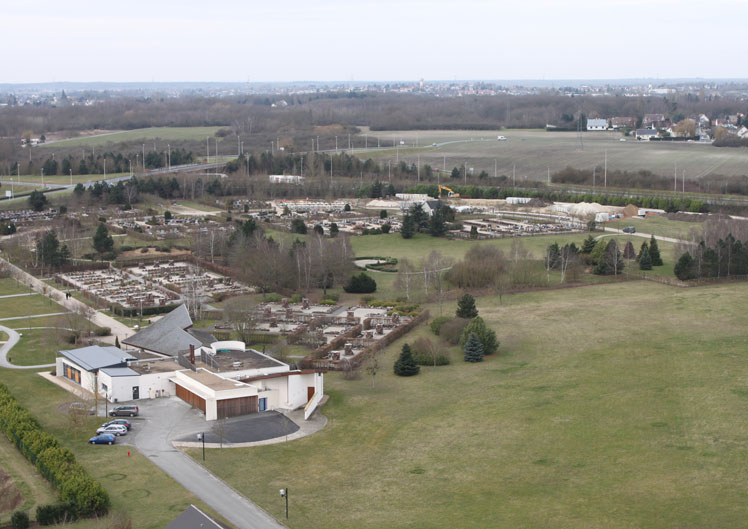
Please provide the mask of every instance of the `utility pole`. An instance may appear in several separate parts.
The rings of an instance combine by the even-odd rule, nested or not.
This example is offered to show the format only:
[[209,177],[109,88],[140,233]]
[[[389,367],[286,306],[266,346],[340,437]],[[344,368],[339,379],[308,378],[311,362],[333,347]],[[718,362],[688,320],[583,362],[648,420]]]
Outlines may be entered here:
[[467,169],[466,160],[464,163],[464,183],[466,186],[467,173]]
[[143,168],[143,172],[144,174],[146,170],[145,163],[145,157],[144,142],[142,145],[142,153],[143,159],[142,157]]
[[41,171],[41,183],[43,189],[44,187],[44,170],[42,166]]
[[338,138],[336,134],[335,139],[335,150],[337,153],[338,149]]
[[494,177],[497,178],[497,161],[495,158],[494,163],[495,169],[494,173]]
[[516,187],[516,164],[514,164],[513,167],[513,187]]
[[607,150],[605,150],[605,155],[604,174],[604,180],[605,184],[604,185],[606,189],[607,187]]
[[417,158],[417,182],[420,183],[420,155],[418,155]]
[[674,162],[674,191],[677,192],[677,162]]

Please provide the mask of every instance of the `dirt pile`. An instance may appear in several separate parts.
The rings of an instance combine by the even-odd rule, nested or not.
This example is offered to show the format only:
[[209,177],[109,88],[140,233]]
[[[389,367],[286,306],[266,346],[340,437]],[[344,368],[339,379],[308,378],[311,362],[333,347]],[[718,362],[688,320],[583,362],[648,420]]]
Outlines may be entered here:
[[4,513],[13,511],[22,504],[23,498],[20,492],[16,487],[11,477],[2,469],[0,469],[0,513]]

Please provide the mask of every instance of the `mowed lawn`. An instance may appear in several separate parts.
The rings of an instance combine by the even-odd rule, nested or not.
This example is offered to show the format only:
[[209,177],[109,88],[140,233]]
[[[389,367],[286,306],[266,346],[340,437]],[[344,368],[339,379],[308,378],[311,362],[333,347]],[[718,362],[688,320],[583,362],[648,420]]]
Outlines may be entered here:
[[9,298],[0,298],[0,320],[7,318],[31,315],[49,314],[67,312],[65,308],[39,294],[34,295]]
[[700,222],[691,222],[671,220],[664,216],[653,216],[644,218],[627,218],[611,221],[604,224],[605,227],[609,227],[617,229],[622,229],[628,226],[634,226],[638,232],[652,234],[659,236],[691,240],[692,236],[700,236],[703,231],[703,224]]
[[[495,298],[479,298],[477,307],[502,340],[500,353],[479,364],[465,364],[458,355],[451,366],[426,368],[415,378],[394,377],[391,367],[403,342],[431,332],[424,326],[395,343],[378,358],[380,367],[373,390],[369,376],[347,382],[337,374],[327,374],[326,388],[332,399],[323,410],[330,423],[319,433],[297,441],[258,448],[208,451],[206,466],[279,518],[284,506],[277,489],[290,487],[290,528],[451,528],[455,527],[704,528],[744,527],[748,514],[748,423],[744,420],[748,396],[745,314],[748,307],[748,283],[679,290],[646,281],[508,296],[500,306]],[[193,449],[190,454],[198,461],[201,453]]]
[[216,132],[223,127],[211,126],[203,127],[157,127],[138,129],[80,137],[52,142],[41,145],[42,148],[74,147],[79,146],[102,146],[112,143],[116,143],[146,140],[203,140],[208,136],[214,138]]

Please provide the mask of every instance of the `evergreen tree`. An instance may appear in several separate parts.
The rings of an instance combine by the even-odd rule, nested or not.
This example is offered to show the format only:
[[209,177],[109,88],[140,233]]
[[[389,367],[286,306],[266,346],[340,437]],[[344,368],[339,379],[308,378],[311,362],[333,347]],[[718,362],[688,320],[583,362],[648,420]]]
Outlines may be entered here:
[[475,300],[473,296],[468,293],[465,293],[459,298],[457,306],[456,315],[458,317],[466,319],[472,319],[478,316],[478,311],[475,304]]
[[409,344],[405,343],[402,348],[400,355],[394,366],[394,374],[398,376],[413,376],[419,374],[420,368],[415,362]]
[[296,218],[291,221],[291,233],[306,234],[307,232],[307,228],[305,222],[300,218]]
[[596,241],[592,235],[589,235],[584,241],[582,246],[581,253],[588,254],[590,254],[594,249],[596,245]]
[[117,336],[115,336],[115,341],[114,345],[116,348],[120,348],[120,344]]
[[632,242],[628,241],[626,244],[623,255],[624,259],[635,259],[637,255]]
[[410,215],[406,213],[403,218],[401,230],[401,235],[403,239],[409,239],[413,237],[414,231],[413,219]]
[[331,224],[329,229],[331,238],[332,237],[336,237],[337,236],[339,232],[339,228],[336,222],[331,223]]
[[461,335],[459,343],[464,346],[471,334],[475,335],[478,339],[482,346],[484,354],[493,354],[498,350],[499,342],[494,331],[487,327],[484,320],[480,317],[476,317],[466,326]]
[[379,214],[380,218],[381,219],[385,219],[388,217],[388,213],[386,209],[382,209]]
[[429,221],[429,231],[431,235],[435,237],[439,237],[445,234],[447,230],[443,212],[442,213],[442,208],[437,208],[433,213]]
[[549,245],[547,249],[546,260],[546,266],[548,270],[555,269],[559,268],[561,263],[561,256],[560,249],[558,243],[554,242],[553,244]]
[[[641,247],[636,259],[637,259],[638,262],[640,260],[645,249],[648,251],[648,245],[646,241],[642,243]],[[650,257],[651,259],[651,254]]]
[[677,278],[684,281],[696,278],[697,276],[694,265],[694,260],[688,252],[685,252],[678,260],[674,268],[674,272]]
[[471,333],[464,345],[463,352],[464,350],[464,360],[467,362],[475,363],[483,361],[484,355],[484,350],[477,336],[473,333]]
[[320,224],[315,224],[313,230],[316,234],[320,235],[324,235],[324,229],[322,225]]
[[649,254],[652,261],[652,266],[663,266],[663,262],[660,253],[657,242],[653,234],[650,239],[649,250]]
[[48,204],[48,200],[45,194],[39,191],[35,190],[31,192],[28,198],[28,202],[32,209],[36,211],[42,211]]
[[422,204],[415,204],[410,208],[409,213],[412,219],[413,223],[413,227],[415,232],[421,232],[427,229],[429,225],[429,217],[427,213],[423,210]]
[[376,289],[376,281],[364,272],[361,272],[360,274],[352,276],[349,281],[344,287],[344,291],[350,293],[373,293]]
[[113,239],[109,233],[105,223],[100,223],[92,239],[93,248],[100,254],[110,253],[113,249]]
[[639,270],[652,270],[652,261],[650,253],[648,248],[644,246],[641,256],[639,260]]
[[600,275],[613,275],[620,274],[624,267],[622,256],[615,239],[608,240],[608,242],[604,252],[600,257],[594,270],[594,273]]
[[478,230],[476,225],[472,225],[471,227],[470,234],[470,238],[473,239],[477,239],[478,237]]

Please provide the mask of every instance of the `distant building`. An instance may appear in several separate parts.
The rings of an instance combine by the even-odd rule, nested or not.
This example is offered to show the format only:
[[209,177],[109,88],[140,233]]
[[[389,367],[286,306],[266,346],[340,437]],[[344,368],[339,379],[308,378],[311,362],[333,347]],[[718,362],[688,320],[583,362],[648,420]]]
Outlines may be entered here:
[[611,126],[614,130],[625,129],[631,129],[635,128],[636,122],[635,118],[631,117],[612,117],[611,120]]
[[606,119],[587,119],[587,131],[596,131],[607,130],[608,126]]
[[653,137],[657,137],[658,131],[654,129],[637,129],[635,135],[637,140],[649,140]]
[[527,197],[508,197],[506,198],[506,202],[507,204],[518,205],[525,204],[531,201],[531,198]]
[[283,183],[300,185],[303,181],[304,177],[297,175],[269,175],[269,179],[270,183]]
[[662,127],[666,120],[664,114],[645,114],[642,121],[642,128],[657,128]]

